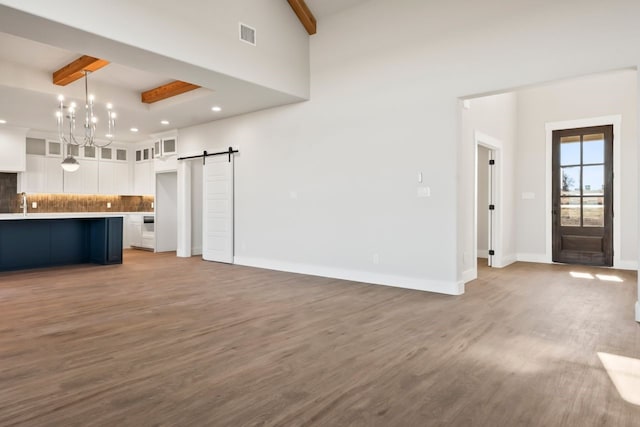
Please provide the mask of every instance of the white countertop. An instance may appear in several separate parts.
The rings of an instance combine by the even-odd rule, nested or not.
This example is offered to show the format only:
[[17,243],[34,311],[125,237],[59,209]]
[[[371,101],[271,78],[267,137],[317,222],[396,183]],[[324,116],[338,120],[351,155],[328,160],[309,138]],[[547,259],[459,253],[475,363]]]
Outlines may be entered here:
[[4,214],[0,214],[0,220],[11,220],[34,219],[53,219],[76,218],[95,218],[118,217],[122,217],[128,215],[154,215],[154,212],[110,212],[106,213],[102,212],[83,212],[75,213],[68,212],[64,213],[29,213],[25,216],[23,213]]

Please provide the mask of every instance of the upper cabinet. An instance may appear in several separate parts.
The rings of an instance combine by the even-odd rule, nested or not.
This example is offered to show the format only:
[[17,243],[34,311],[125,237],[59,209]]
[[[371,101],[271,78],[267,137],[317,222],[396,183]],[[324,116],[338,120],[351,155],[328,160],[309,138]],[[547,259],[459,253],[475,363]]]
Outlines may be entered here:
[[21,172],[25,171],[26,165],[26,135],[27,129],[19,128],[13,128],[3,124],[0,128],[0,172]]
[[[20,185],[20,190],[30,193],[108,194],[113,195],[126,195],[131,194],[133,168],[130,163],[129,151],[126,147],[115,145],[104,147],[69,145],[64,145],[58,141],[33,138],[27,138],[25,150],[26,158],[26,170],[21,174]],[[74,172],[65,172],[61,167],[62,158],[71,155],[77,158],[81,168]]]
[[169,137],[165,137],[154,140],[153,149],[153,156],[156,158],[160,158],[169,157],[177,154],[177,136],[171,136]]

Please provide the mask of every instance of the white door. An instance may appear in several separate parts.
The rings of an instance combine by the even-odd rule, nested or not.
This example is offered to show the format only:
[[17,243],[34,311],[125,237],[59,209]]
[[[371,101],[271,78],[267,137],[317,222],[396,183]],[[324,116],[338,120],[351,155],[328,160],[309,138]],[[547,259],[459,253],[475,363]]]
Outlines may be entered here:
[[233,243],[234,239],[233,230],[233,204],[233,155],[230,162],[227,155],[207,157],[203,170],[203,244],[202,255],[204,260],[233,263]]

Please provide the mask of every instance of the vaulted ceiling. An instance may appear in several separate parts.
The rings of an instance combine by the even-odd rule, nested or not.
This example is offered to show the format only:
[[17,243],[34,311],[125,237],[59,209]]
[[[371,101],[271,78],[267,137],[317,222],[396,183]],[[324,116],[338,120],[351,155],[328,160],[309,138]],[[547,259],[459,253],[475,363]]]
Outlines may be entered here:
[[[89,91],[95,95],[98,114],[107,102],[113,103],[114,109],[118,114],[117,139],[124,142],[143,140],[151,134],[175,128],[181,128],[248,112],[299,101],[296,97],[250,84],[240,83],[213,88],[191,88],[182,94],[186,87],[179,88],[175,93],[168,93],[176,87],[161,87],[175,82],[175,76],[146,71],[111,62],[89,75]],[[73,52],[6,33],[0,33],[0,97],[3,101],[0,105],[0,119],[6,120],[8,125],[23,127],[45,132],[55,132],[55,112],[57,94],[63,94],[66,98],[82,102],[84,98],[84,85],[82,79],[61,87],[52,84],[52,73],[91,52]],[[321,18],[368,0],[306,0],[312,15]],[[141,94],[146,91],[152,91],[148,96],[159,96],[164,100],[152,103],[141,103]],[[214,106],[220,106],[222,111],[211,111]],[[139,132],[131,132],[130,128],[136,128]],[[170,124],[161,124],[166,120]]]

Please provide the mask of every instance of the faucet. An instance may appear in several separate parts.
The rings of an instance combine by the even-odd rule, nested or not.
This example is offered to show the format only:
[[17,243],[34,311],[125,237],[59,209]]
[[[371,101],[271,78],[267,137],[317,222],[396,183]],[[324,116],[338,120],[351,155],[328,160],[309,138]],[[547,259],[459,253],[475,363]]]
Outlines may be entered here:
[[21,208],[23,209],[23,215],[26,216],[27,214],[27,196],[26,192],[22,192],[21,194],[22,200]]

